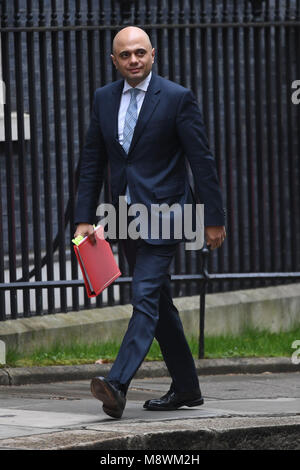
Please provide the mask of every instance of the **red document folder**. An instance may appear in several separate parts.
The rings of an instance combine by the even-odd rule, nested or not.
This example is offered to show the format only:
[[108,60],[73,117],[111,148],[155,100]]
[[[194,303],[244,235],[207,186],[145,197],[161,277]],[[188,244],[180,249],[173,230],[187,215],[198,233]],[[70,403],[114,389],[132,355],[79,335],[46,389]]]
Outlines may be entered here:
[[106,288],[117,278],[121,275],[119,268],[115,260],[109,243],[104,238],[103,232],[103,227],[100,225],[96,227],[95,231],[96,245],[92,244],[88,237],[85,237],[78,246],[74,244],[74,250],[80,266],[82,273],[88,297],[94,297],[98,295]]

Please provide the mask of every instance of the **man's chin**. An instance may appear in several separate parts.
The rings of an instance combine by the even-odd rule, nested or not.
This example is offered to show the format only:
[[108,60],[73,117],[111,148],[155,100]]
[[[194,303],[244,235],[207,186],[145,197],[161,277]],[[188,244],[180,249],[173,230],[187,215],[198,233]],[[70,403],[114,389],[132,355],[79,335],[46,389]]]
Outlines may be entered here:
[[144,76],[145,75],[141,72],[137,72],[139,73],[131,73],[128,75],[128,79],[129,78],[132,80],[139,79],[139,80],[143,78]]
[[144,80],[147,76],[149,72],[146,75],[144,71],[143,71],[136,73],[132,73],[128,74],[126,78],[128,82],[131,81],[129,82],[135,83],[139,83]]

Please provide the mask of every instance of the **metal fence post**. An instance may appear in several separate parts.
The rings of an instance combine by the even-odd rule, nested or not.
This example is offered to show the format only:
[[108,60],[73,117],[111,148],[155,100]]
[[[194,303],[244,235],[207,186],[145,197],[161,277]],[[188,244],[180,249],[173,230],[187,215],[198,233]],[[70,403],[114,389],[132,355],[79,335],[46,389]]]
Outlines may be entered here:
[[200,281],[200,305],[199,328],[199,343],[198,358],[203,360],[205,351],[204,338],[205,316],[205,303],[206,287],[209,277],[208,271],[207,270],[209,249],[205,247],[201,250],[202,258],[202,270],[201,274],[205,277]]
[[118,0],[120,4],[121,24],[124,25],[128,25],[133,24],[132,15],[132,5],[134,1],[135,0]]

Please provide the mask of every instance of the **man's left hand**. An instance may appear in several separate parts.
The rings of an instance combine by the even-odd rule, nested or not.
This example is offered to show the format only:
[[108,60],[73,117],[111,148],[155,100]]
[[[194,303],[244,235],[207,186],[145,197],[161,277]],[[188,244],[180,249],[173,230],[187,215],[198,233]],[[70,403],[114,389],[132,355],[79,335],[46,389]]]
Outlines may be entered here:
[[226,236],[226,233],[225,226],[206,226],[205,229],[205,236],[207,245],[212,249],[219,248],[222,244]]

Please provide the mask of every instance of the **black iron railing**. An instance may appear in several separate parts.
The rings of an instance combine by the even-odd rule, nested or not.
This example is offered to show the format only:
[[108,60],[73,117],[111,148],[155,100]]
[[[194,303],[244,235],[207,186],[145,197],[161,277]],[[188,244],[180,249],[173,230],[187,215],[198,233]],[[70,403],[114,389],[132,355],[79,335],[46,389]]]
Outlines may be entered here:
[[[227,237],[223,247],[207,256],[202,252],[187,252],[181,246],[172,265],[173,296],[197,295],[201,286],[201,308],[204,313],[205,292],[215,292],[295,281],[300,271],[300,196],[299,192],[300,168],[300,106],[291,101],[292,82],[300,78],[300,0],[240,1],[152,0],[139,1],[87,0],[67,1],[1,0],[1,46],[2,78],[6,87],[6,102],[3,108],[5,136],[0,143],[0,320],[126,303],[130,301],[130,280],[124,256],[117,244],[114,248],[123,276],[94,302],[85,295],[70,241],[74,233],[73,214],[78,178],[78,165],[89,119],[94,89],[118,78],[109,58],[113,35],[126,24],[140,25],[149,33],[157,56],[154,68],[156,72],[193,90],[202,110],[211,146],[215,156],[227,214]],[[100,199],[109,201],[109,176]]]

